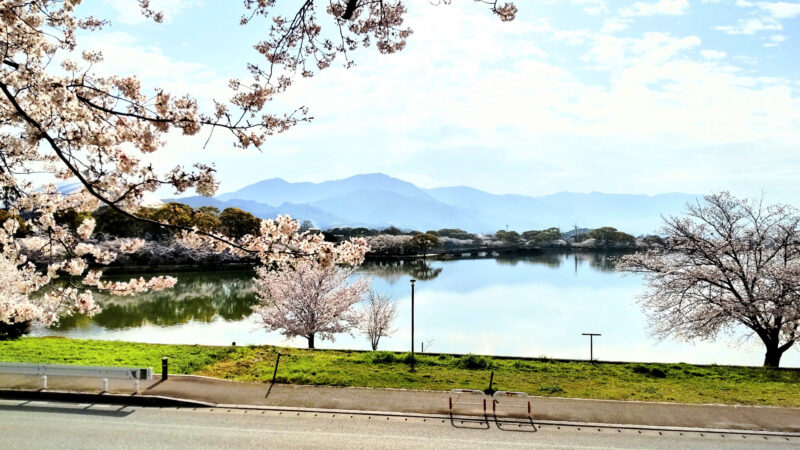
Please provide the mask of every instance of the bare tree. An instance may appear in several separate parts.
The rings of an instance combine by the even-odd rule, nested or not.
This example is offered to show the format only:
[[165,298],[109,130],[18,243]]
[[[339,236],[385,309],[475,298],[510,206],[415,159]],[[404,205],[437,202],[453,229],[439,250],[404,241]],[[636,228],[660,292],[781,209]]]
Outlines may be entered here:
[[778,367],[782,355],[800,339],[800,236],[798,211],[787,205],[765,205],[762,200],[744,200],[725,192],[704,197],[706,201],[687,205],[686,217],[666,217],[663,232],[668,238],[665,248],[626,256],[621,259],[621,270],[644,274],[648,289],[641,299],[654,332],[661,337],[673,336],[685,339],[713,339],[722,331],[732,332],[736,326],[743,325],[762,341],[766,348],[764,366]]
[[397,315],[397,306],[395,301],[388,295],[376,293],[372,288],[367,293],[367,306],[362,319],[361,326],[361,330],[370,340],[372,350],[377,350],[379,343],[380,337],[388,337],[397,330],[391,328],[392,323]]

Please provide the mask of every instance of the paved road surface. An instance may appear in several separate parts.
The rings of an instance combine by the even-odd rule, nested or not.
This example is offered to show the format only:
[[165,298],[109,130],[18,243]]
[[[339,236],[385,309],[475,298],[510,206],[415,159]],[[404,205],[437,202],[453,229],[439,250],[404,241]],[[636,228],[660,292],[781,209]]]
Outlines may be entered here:
[[571,427],[550,425],[536,426],[530,424],[445,420],[439,418],[399,417],[280,411],[174,408],[156,408],[0,400],[0,433],[3,449],[48,449],[81,448],[91,449],[132,448],[140,449],[213,448],[414,448],[573,448],[593,449],[608,448],[742,448],[799,448],[800,438],[775,436],[664,431],[640,431],[628,429]]

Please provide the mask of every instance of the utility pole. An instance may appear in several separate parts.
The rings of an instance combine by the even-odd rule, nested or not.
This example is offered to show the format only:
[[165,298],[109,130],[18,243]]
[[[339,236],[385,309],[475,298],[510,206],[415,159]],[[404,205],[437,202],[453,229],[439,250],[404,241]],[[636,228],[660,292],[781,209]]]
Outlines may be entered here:
[[601,336],[601,334],[597,333],[582,333],[582,335],[591,337],[590,338],[590,362],[594,361],[593,360],[593,337],[597,336]]
[[578,228],[577,224],[574,224],[574,231],[573,242],[577,243],[578,233]]

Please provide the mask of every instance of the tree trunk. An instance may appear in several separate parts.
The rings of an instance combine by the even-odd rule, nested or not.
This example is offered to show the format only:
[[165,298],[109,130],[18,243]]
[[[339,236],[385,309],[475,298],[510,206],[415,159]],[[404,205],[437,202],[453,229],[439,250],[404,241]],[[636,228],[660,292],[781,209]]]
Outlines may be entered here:
[[790,345],[778,346],[778,344],[766,344],[767,347],[765,355],[764,363],[764,367],[779,368],[780,360],[784,352],[788,349]]
[[314,349],[315,347],[314,340],[315,336],[316,335],[312,334],[308,336],[307,335],[308,343],[308,348],[310,349]]

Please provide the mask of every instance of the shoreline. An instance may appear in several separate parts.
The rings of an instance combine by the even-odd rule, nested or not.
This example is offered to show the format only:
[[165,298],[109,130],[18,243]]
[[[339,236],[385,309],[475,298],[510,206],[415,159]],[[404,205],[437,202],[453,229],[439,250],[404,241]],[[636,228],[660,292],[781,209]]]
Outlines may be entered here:
[[[500,253],[491,251],[491,249],[481,250],[477,256],[472,256],[457,250],[445,253],[433,253],[424,255],[382,254],[368,253],[365,257],[365,262],[408,261],[444,261],[482,259],[497,259],[512,258],[518,256],[532,256],[551,253],[562,254],[583,253],[621,254],[645,250],[647,248],[611,248],[589,247],[562,247],[521,248],[511,252]],[[92,265],[91,269],[98,269],[109,275],[137,273],[145,274],[150,273],[179,272],[208,272],[241,271],[250,270],[258,265],[257,261],[247,262],[229,262],[222,261],[213,263],[185,264],[116,265]]]

